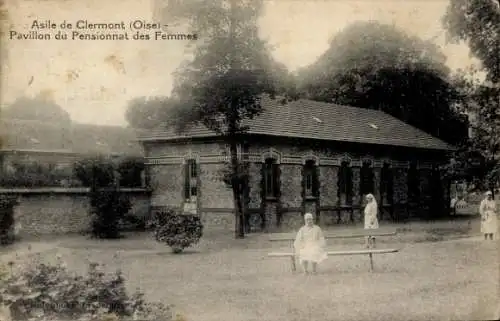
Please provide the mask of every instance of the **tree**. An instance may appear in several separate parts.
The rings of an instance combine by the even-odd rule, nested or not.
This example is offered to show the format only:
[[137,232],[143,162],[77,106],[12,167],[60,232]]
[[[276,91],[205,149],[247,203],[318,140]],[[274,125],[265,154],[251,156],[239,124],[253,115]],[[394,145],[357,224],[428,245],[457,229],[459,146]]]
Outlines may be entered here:
[[463,77],[469,101],[465,106],[475,119],[472,125],[474,135],[471,141],[470,149],[480,153],[486,159],[485,170],[489,187],[494,192],[493,186],[497,183],[500,169],[499,157],[500,149],[500,117],[499,113],[500,105],[500,0],[454,0],[449,3],[446,14],[443,18],[443,23],[448,33],[448,40],[454,42],[467,42],[472,54],[481,61],[481,71],[485,73],[485,80]]
[[310,99],[384,111],[401,120],[453,144],[459,143],[466,135],[466,128],[452,107],[458,97],[456,92],[449,80],[449,70],[445,64],[446,58],[433,43],[408,35],[392,26],[374,22],[356,22],[347,27],[332,38],[329,49],[314,63],[299,72],[299,88],[302,94]]
[[50,99],[48,99],[41,94],[34,98],[24,97],[26,96],[20,97],[11,104],[6,107],[2,112],[2,117],[29,120],[36,120],[57,123],[71,123],[71,118],[69,113],[56,103]]
[[151,129],[161,124],[162,120],[164,120],[169,109],[174,103],[171,98],[158,96],[160,97],[139,97],[131,100],[128,104],[125,116],[127,121],[132,128]]
[[468,116],[471,134],[466,142],[462,144],[447,167],[448,176],[452,179],[467,179],[468,182],[475,181],[476,187],[480,189],[489,188],[493,190],[495,185],[498,181],[498,170],[500,166],[500,111],[496,106],[495,99],[500,94],[497,88],[485,86],[484,81],[481,77],[478,77],[478,70],[474,68],[466,70],[459,70],[453,77],[452,81],[459,92],[460,98],[459,102],[456,106],[459,111]]
[[266,43],[259,38],[257,22],[262,6],[261,0],[200,0],[189,2],[168,2],[167,10],[170,20],[174,18],[188,23],[192,31],[202,30],[206,38],[200,40],[193,53],[193,60],[183,64],[176,74],[176,82],[173,94],[181,102],[173,112],[171,120],[180,133],[193,124],[201,123],[222,137],[229,146],[230,155],[231,177],[230,182],[235,206],[236,238],[244,238],[244,192],[245,178],[237,153],[237,149],[241,136],[248,129],[243,125],[244,119],[250,119],[262,112],[261,100],[262,94],[269,94],[273,99],[277,88],[281,87],[277,83],[276,77],[285,77],[284,69],[273,61]]
[[486,74],[486,80],[490,81],[498,85],[500,78],[500,0],[454,0],[449,3],[446,14],[443,18],[443,25],[447,31],[448,41],[459,42],[463,41],[467,42],[472,54],[480,60]]
[[479,84],[475,89],[474,95],[472,97],[472,102],[467,106],[469,113],[473,114],[475,119],[471,124],[471,128],[473,132],[473,136],[470,141],[470,150],[475,151],[481,154],[485,161],[482,178],[486,180],[488,188],[494,191],[494,187],[499,183],[500,161],[500,112],[497,101],[500,96],[500,88],[493,88]]

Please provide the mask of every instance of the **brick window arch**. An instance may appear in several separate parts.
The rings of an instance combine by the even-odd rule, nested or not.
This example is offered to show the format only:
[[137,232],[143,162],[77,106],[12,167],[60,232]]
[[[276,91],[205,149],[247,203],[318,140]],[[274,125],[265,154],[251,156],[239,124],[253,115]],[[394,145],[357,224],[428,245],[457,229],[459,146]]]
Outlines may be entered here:
[[411,161],[408,171],[408,195],[410,200],[413,201],[418,201],[420,196],[420,181],[417,163],[413,161],[412,163]]
[[361,168],[360,173],[360,180],[361,178],[360,187],[360,195],[364,195],[375,192],[374,191],[374,176],[373,169],[371,165],[371,162],[367,161],[364,161]]
[[394,183],[393,180],[393,171],[390,164],[388,162],[384,162],[381,172],[380,188],[380,192],[382,201],[382,204],[392,204],[393,196]]
[[318,167],[316,161],[311,159],[312,160],[307,160],[303,166],[303,196],[307,198],[308,197],[319,197],[319,188]]
[[199,176],[199,165],[196,159],[186,159],[184,166],[184,199],[189,200],[198,196],[199,192],[198,180]]
[[267,199],[273,199],[279,197],[280,188],[279,175],[280,177],[279,169],[279,165],[275,158],[266,158],[264,161],[262,171],[262,185],[264,197]]
[[339,172],[337,185],[338,189],[338,196],[340,201],[340,205],[348,205],[352,203],[352,170],[348,161],[342,161]]

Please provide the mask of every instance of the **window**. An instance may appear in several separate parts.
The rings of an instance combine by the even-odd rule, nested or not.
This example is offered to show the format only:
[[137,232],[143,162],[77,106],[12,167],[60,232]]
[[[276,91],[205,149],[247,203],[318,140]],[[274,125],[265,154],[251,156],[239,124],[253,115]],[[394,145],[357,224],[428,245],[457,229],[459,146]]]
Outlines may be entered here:
[[365,195],[374,192],[374,177],[373,170],[370,163],[368,162],[364,162],[361,169],[360,174],[361,178],[360,191],[361,195]]
[[431,175],[431,180],[432,196],[436,205],[441,201],[444,195],[443,190],[443,183],[440,170],[439,167],[435,166],[432,168]]
[[385,162],[382,168],[381,173],[380,189],[382,201],[383,204],[392,204],[393,194],[393,175],[391,167],[390,169],[390,164],[386,163]]
[[340,201],[340,205],[346,205],[351,203],[352,187],[352,171],[347,161],[342,161],[340,169],[338,179],[338,194]]
[[413,201],[417,201],[420,195],[420,188],[419,175],[416,163],[412,162],[409,169],[408,174],[408,193],[409,199]]
[[195,160],[191,159],[186,161],[185,168],[185,183],[184,196],[187,201],[197,196],[198,192],[198,165]]
[[279,175],[278,171],[279,169],[274,159],[266,159],[263,170],[263,180],[264,186],[263,186],[265,198],[274,198],[278,197],[279,187]]
[[303,175],[304,193],[305,197],[317,197],[319,193],[319,185],[318,178],[317,167],[314,160],[308,160],[304,166],[303,171]]

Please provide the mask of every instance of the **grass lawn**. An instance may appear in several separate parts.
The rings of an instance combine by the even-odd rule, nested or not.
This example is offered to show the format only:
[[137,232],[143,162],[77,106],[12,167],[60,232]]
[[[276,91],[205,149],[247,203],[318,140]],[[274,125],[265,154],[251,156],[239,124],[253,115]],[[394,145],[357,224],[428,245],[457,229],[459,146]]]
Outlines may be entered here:
[[[497,307],[499,283],[499,242],[482,242],[479,236],[435,242],[426,241],[424,237],[410,237],[411,232],[404,232],[400,239],[393,239],[379,245],[381,247],[403,247],[400,253],[375,256],[375,273],[369,273],[369,258],[364,256],[342,257],[330,257],[320,268],[318,275],[308,276],[291,273],[288,258],[267,258],[267,253],[281,248],[286,249],[287,244],[270,246],[266,234],[253,234],[242,240],[235,240],[232,233],[226,231],[206,234],[200,244],[180,255],[173,255],[166,246],[157,243],[147,234],[132,234],[123,240],[109,241],[89,240],[82,236],[67,237],[63,239],[32,243],[32,251],[42,250],[44,259],[54,260],[57,254],[62,255],[71,270],[84,271],[88,260],[104,263],[109,270],[120,268],[124,271],[130,291],[140,286],[149,300],[173,304],[189,321],[238,321],[363,320],[466,320],[491,319]],[[329,245],[329,249],[361,249],[363,239]],[[25,252],[25,243],[16,246],[18,253]],[[7,260],[10,253],[0,252],[1,261]],[[416,227],[407,229],[415,232]]]

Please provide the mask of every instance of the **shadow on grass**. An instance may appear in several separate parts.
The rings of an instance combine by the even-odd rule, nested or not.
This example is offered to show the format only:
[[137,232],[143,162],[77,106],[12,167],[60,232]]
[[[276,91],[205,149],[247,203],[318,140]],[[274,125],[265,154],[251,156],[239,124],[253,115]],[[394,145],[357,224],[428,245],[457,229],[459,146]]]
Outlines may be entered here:
[[474,212],[469,212],[471,213],[461,213],[445,217],[437,219],[437,221],[447,221],[445,220],[452,221],[462,221],[478,219],[478,214]]
[[470,228],[437,228],[433,229],[427,231],[423,236],[415,241],[416,243],[431,242],[436,242],[453,240],[465,238],[470,237]]
[[159,255],[179,256],[193,255],[196,254],[202,254],[203,252],[199,250],[190,249],[186,249],[181,252],[174,252],[169,248],[167,247],[166,246],[164,251],[157,251],[156,254]]

